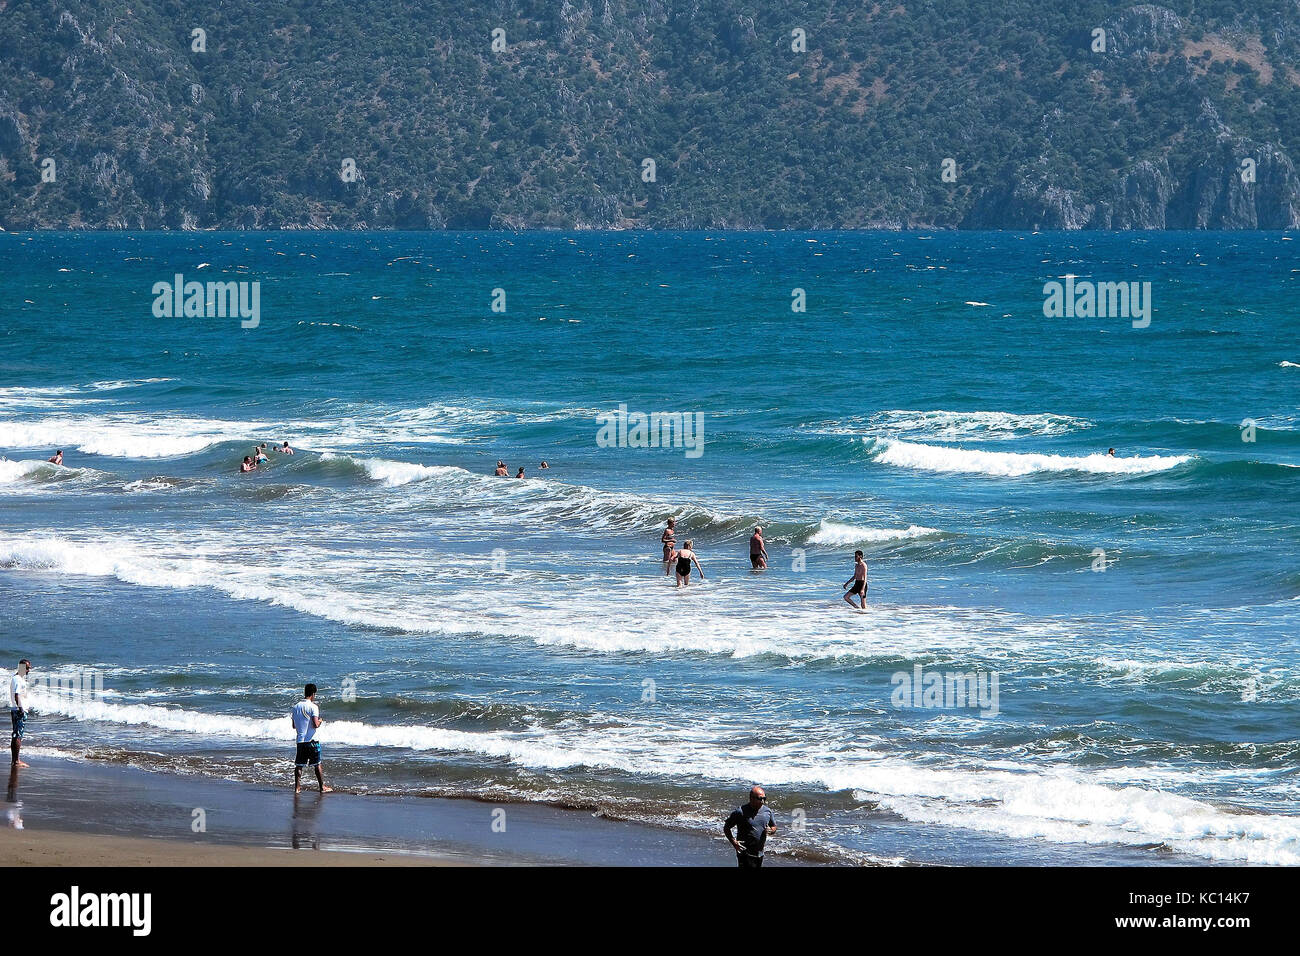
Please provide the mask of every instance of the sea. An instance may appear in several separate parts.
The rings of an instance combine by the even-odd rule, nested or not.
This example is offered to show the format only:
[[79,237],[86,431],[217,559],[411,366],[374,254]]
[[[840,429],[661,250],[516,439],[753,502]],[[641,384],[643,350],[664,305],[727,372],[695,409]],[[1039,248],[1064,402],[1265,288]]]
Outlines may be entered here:
[[[764,786],[781,829],[768,845],[774,861],[847,864],[1300,864],[1300,316],[1300,243],[1284,233],[503,232],[393,233],[109,233],[0,234],[0,666],[34,662],[26,754],[289,788],[295,744],[288,714],[308,681],[318,684],[327,782],[368,798],[457,797],[505,808],[535,802],[658,828],[715,834],[754,783]],[[1147,317],[1124,315],[1122,302],[1049,315],[1047,286],[1068,281],[1149,288]],[[683,589],[663,570],[660,534],[671,516],[703,568]],[[859,548],[870,570],[865,612],[842,600]],[[243,456],[286,441],[296,450],[241,474]],[[751,570],[748,539],[763,527],[770,566]]]

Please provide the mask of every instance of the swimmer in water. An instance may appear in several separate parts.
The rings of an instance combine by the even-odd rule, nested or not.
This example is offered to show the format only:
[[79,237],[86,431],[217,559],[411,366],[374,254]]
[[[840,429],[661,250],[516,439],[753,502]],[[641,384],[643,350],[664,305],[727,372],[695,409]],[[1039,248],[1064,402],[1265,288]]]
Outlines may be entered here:
[[246,473],[256,470],[257,466],[250,456],[245,456],[240,467],[240,473]]
[[852,589],[845,592],[843,599],[853,608],[852,596],[856,595],[860,596],[860,606],[858,610],[865,611],[865,606],[868,587],[867,576],[867,566],[864,559],[863,551],[857,550],[854,555],[855,559],[854,576],[841,586],[847,590],[851,583]]
[[48,462],[61,466],[63,463],[63,454],[62,450],[57,450],[54,456],[48,459]]
[[504,461],[498,460],[494,476],[508,477],[508,473],[506,465]]
[[290,446],[288,442],[284,440],[282,447],[276,450],[281,454],[288,455],[294,455],[295,452]]
[[541,470],[545,470],[549,469],[549,465],[546,461],[542,461],[539,467]]
[[661,536],[661,540],[663,544],[663,553],[664,575],[667,576],[671,573],[672,555],[675,548],[675,518],[669,518],[667,522],[667,526]]
[[692,561],[700,574],[700,579],[704,579],[703,570],[693,549],[693,540],[687,539],[682,550],[674,552],[673,556],[676,561],[676,587],[688,587]]
[[521,466],[518,471],[514,478],[521,479],[525,477],[525,469]]
[[1115,453],[1115,449],[1113,447],[1108,449],[1107,456],[1110,457],[1116,457]]
[[767,569],[768,556],[766,550],[761,527],[755,527],[754,532],[750,540],[750,554],[751,566],[753,570]]

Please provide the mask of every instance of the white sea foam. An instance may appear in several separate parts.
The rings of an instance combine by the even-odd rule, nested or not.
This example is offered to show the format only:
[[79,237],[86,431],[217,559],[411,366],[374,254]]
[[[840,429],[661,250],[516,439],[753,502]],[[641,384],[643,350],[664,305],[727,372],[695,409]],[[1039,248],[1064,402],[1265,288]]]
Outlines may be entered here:
[[553,408],[532,402],[512,411],[471,404],[434,403],[415,407],[397,407],[376,403],[330,402],[305,420],[234,421],[183,415],[164,415],[118,406],[86,415],[86,403],[104,404],[113,400],[100,394],[170,379],[146,379],[72,386],[0,389],[0,423],[0,448],[68,447],[88,454],[128,458],[158,458],[188,455],[222,442],[288,438],[296,445],[318,451],[353,452],[380,444],[460,444],[479,440],[483,431],[507,424],[535,424],[574,419],[592,419],[605,410],[592,408]]
[[581,519],[584,530],[595,531],[612,528],[629,532],[653,530],[670,515],[676,515],[679,521],[694,524],[739,524],[754,516],[719,512],[701,505],[628,493],[614,492],[539,477],[517,480],[475,473],[456,466],[429,466],[392,460],[343,455],[325,454],[325,458],[350,459],[365,471],[368,476],[388,487],[419,486],[437,493],[462,497],[470,493],[477,504],[486,507],[508,508],[513,522],[524,528],[556,521]]
[[971,439],[1004,441],[1028,437],[1054,437],[1094,427],[1090,421],[1070,416],[1047,413],[1020,413],[986,410],[961,411],[896,409],[882,411],[871,416],[809,425],[812,430],[825,434],[864,435],[871,437],[951,441]]
[[929,471],[1016,477],[1042,472],[1079,472],[1101,474],[1141,474],[1168,470],[1190,460],[1190,456],[1149,456],[1111,457],[1101,453],[1085,456],[998,452],[930,445],[896,440],[864,439],[874,459],[882,464]]
[[357,463],[362,467],[371,478],[389,487],[395,487],[430,478],[454,476],[459,474],[469,476],[468,472],[452,466],[427,466],[418,464],[379,459],[357,459]]
[[267,433],[270,426],[263,422],[239,422],[197,418],[159,418],[114,413],[100,416],[51,416],[33,420],[0,419],[0,447],[21,448],[54,448],[75,449],[83,453],[107,457],[146,459],[176,457],[194,453],[215,444],[230,441],[248,441],[251,446],[254,436]]
[[170,491],[181,487],[176,480],[163,477],[134,480],[123,485],[123,490],[130,493],[139,493],[155,491]]
[[114,380],[95,382],[81,385],[21,387],[0,387],[0,397],[10,399],[21,399],[27,397],[40,398],[50,396],[74,396],[97,391],[113,391],[138,387],[149,384],[173,381],[169,378],[148,378],[131,380]]
[[[480,557],[482,579],[473,574],[475,562],[452,562],[446,554],[434,563],[420,550],[358,543],[357,548],[321,547],[300,535],[284,553],[268,547],[254,556],[227,537],[181,542],[156,536],[129,541],[112,535],[81,540],[0,533],[0,570],[107,577],[138,586],[179,589],[210,588],[236,599],[274,603],[308,615],[352,625],[455,636],[480,636],[574,648],[593,653],[701,653],[739,657],[775,653],[795,659],[896,656],[945,650],[963,656],[1033,652],[1047,636],[1066,637],[1068,626],[996,611],[943,607],[877,606],[869,616],[824,616],[825,604],[839,598],[838,590],[807,592],[798,580],[781,608],[758,618],[726,614],[736,596],[716,573],[683,604],[671,587],[647,590],[643,579],[614,582],[587,599],[584,590],[537,590],[526,604],[503,604],[487,557]],[[609,588],[625,588],[636,601],[609,602]],[[517,561],[511,573],[522,578],[535,571]],[[422,575],[419,588],[409,587],[412,572]]]
[[846,545],[860,543],[876,543],[917,538],[941,533],[935,529],[913,525],[901,530],[889,529],[865,528],[823,519],[819,527],[808,539],[807,543],[823,545]]
[[33,476],[45,470],[57,467],[46,462],[35,460],[12,461],[5,459],[0,461],[0,484],[6,484],[19,481],[24,478]]
[[[459,443],[465,439],[447,435],[431,422],[420,423],[412,420],[345,416],[306,421],[232,420],[192,417],[170,417],[141,412],[112,411],[94,415],[52,413],[36,418],[0,418],[0,448],[71,448],[87,454],[109,457],[147,459],[185,456],[224,442],[249,442],[286,437],[295,445],[322,451],[360,448],[373,443]],[[66,407],[60,398],[57,408]]]
[[1284,360],[1279,363],[1279,367],[1287,367],[1300,368],[1300,363],[1293,362]]

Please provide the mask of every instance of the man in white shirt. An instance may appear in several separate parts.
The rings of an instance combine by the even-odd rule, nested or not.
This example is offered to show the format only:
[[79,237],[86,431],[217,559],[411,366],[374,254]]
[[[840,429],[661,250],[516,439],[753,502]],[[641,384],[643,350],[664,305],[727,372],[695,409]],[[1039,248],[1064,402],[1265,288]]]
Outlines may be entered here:
[[295,764],[295,794],[301,793],[301,774],[304,766],[313,766],[322,793],[333,790],[324,784],[321,766],[321,752],[319,742],[314,739],[315,732],[322,724],[318,705],[314,701],[317,691],[317,685],[310,683],[305,686],[304,698],[293,707],[291,718],[297,737],[297,748]]
[[11,745],[12,765],[16,767],[25,767],[30,766],[20,759],[21,745],[25,730],[25,724],[28,714],[28,691],[26,678],[32,668],[29,660],[23,659],[19,663],[10,683],[11,713],[12,730]]

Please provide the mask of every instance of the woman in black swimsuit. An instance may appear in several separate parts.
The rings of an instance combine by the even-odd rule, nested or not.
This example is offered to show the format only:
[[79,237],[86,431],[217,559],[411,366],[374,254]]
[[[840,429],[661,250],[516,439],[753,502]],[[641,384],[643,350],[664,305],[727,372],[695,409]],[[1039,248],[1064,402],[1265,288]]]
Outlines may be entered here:
[[704,580],[704,574],[692,547],[693,543],[692,539],[687,539],[682,550],[675,552],[676,564],[676,582],[678,587],[688,586],[692,562],[694,562],[696,569],[699,570],[701,579]]

